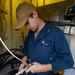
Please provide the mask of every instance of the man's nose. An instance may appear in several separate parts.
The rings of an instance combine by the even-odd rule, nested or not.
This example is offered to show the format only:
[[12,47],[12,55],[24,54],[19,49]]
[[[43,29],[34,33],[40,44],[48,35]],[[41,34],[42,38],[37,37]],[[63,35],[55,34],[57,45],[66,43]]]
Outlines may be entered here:
[[29,31],[30,27],[28,24],[26,27]]

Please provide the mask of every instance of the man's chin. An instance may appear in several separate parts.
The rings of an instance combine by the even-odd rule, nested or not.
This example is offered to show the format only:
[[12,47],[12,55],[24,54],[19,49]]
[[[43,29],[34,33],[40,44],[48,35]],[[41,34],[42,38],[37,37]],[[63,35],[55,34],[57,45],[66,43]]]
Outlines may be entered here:
[[30,30],[34,32],[36,31],[34,30]]

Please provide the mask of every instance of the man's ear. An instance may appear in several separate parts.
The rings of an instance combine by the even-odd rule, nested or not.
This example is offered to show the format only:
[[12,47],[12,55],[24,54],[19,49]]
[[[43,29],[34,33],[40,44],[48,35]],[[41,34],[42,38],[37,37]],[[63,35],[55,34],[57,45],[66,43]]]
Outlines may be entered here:
[[33,16],[34,18],[38,18],[38,13],[35,9],[33,12]]

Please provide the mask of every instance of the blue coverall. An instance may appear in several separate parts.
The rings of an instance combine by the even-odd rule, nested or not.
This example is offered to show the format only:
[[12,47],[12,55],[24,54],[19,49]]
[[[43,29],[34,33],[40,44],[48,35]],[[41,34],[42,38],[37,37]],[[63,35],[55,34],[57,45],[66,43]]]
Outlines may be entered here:
[[[24,55],[29,57],[29,59],[33,62],[37,62],[41,64],[49,64],[49,62],[52,66],[52,71],[44,72],[40,73],[36,73],[33,75],[54,75],[54,72],[58,70],[62,70],[67,69],[73,67],[73,63],[74,64],[70,50],[70,49],[67,42],[63,32],[62,30],[54,26],[53,26],[48,22],[46,22],[44,27],[42,29],[35,40],[34,36],[34,32],[30,31],[28,36],[27,40],[24,45]],[[31,75],[30,73],[27,75]]]

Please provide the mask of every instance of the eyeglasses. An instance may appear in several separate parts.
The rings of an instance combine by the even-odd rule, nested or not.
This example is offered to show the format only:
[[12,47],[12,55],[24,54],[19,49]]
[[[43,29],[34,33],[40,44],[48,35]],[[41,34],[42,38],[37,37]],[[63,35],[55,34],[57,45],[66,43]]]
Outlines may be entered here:
[[[26,25],[30,24],[29,23],[28,18],[25,24]],[[29,16],[29,17],[33,18],[33,14],[32,12]]]

